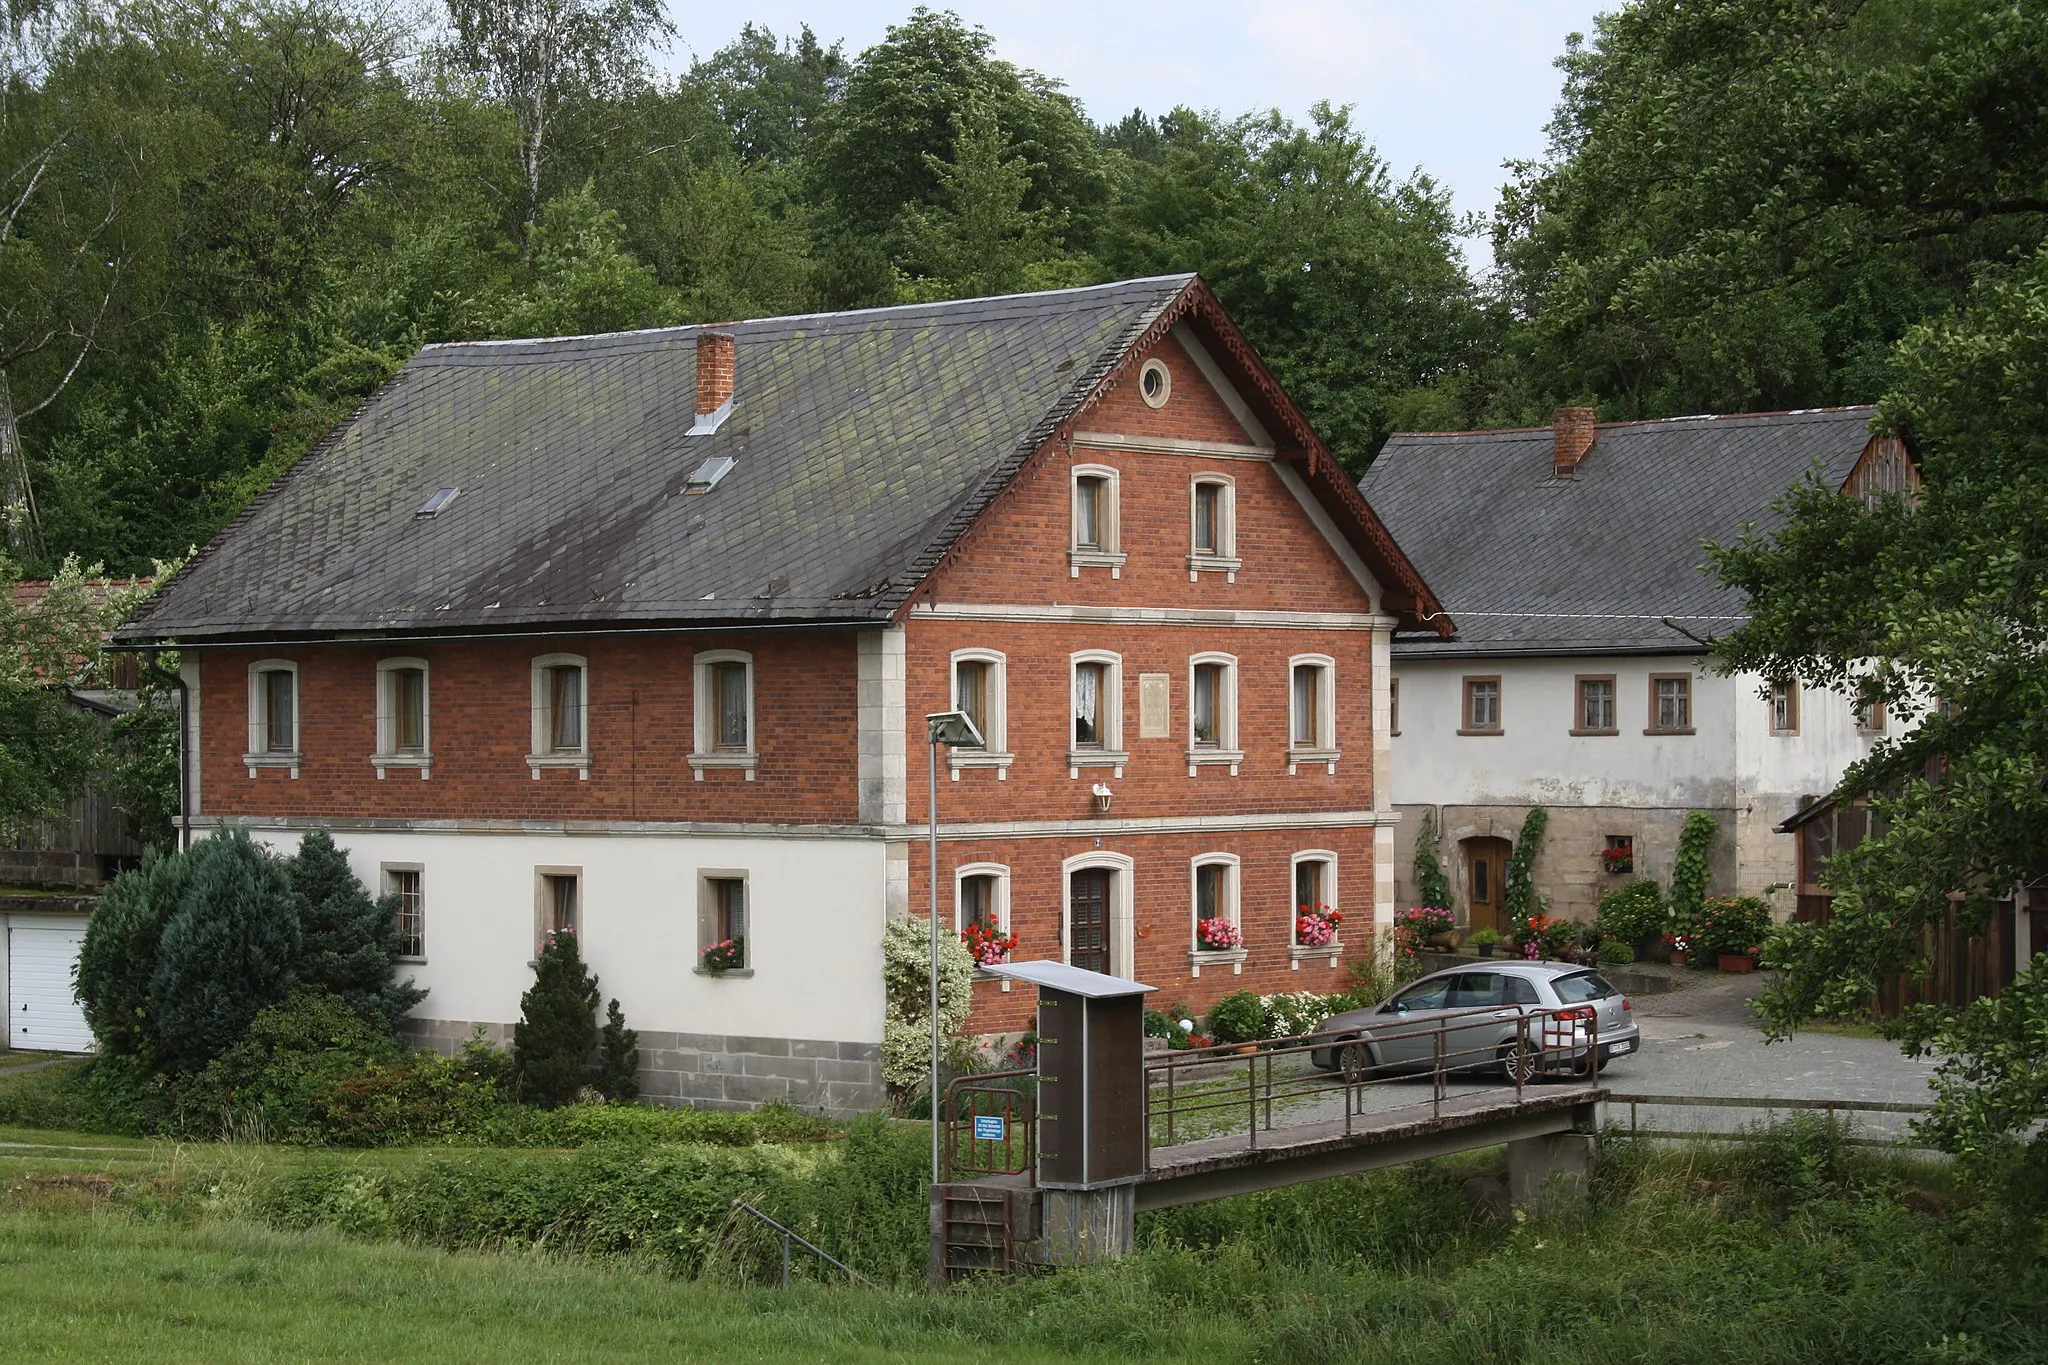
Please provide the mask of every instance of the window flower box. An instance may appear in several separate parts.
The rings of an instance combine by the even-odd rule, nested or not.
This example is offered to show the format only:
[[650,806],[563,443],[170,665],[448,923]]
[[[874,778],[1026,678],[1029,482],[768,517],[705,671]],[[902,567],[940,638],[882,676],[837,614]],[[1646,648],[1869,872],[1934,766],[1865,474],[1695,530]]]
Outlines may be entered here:
[[707,946],[702,953],[701,965],[705,972],[714,975],[721,975],[743,969],[746,963],[744,938],[733,938],[718,941]]
[[1019,938],[1014,934],[1003,934],[982,924],[974,923],[961,932],[960,938],[977,968],[987,968],[1008,962],[1010,952],[1016,947]]

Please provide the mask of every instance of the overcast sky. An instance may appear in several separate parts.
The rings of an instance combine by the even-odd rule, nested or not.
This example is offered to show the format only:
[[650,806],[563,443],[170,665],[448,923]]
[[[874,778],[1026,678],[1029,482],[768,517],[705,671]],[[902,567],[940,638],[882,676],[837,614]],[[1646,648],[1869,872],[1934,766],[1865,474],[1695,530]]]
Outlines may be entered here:
[[[1503,178],[1502,161],[1539,154],[1560,81],[1553,63],[1570,31],[1591,32],[1593,15],[1615,7],[1615,0],[1166,0],[961,0],[947,7],[993,34],[999,56],[1062,80],[1097,122],[1116,119],[1135,107],[1157,115],[1178,103],[1232,114],[1274,106],[1299,119],[1317,98],[1355,105],[1355,119],[1399,175],[1420,165],[1452,190],[1460,210],[1489,210]],[[808,22],[822,41],[843,39],[852,57],[909,13],[915,0],[738,0],[720,6],[669,2],[680,40],[670,59],[679,66],[717,50],[748,20],[788,34]]]

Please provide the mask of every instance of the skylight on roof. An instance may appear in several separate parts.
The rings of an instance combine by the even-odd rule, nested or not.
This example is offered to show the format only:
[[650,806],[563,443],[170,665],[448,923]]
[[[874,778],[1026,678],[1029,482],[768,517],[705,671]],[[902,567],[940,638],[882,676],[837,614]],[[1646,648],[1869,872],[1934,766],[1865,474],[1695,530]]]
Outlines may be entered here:
[[685,481],[683,492],[687,495],[701,495],[709,492],[736,464],[735,458],[728,456],[713,456],[701,462]]
[[416,517],[429,518],[437,516],[448,507],[460,492],[460,488],[442,488],[429,497],[416,511]]

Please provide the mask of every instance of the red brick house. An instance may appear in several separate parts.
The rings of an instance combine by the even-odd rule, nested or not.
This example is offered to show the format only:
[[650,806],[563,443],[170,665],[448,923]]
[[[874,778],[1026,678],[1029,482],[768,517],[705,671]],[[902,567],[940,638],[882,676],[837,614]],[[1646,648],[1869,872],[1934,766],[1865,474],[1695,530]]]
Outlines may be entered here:
[[[1023,296],[595,337],[429,347],[261,498],[121,631],[128,645],[180,647],[191,698],[187,761],[193,827],[238,820],[280,844],[326,826],[369,881],[401,894],[428,996],[415,1027],[435,1041],[513,1021],[538,933],[573,924],[595,969],[641,1031],[648,1094],[709,1104],[790,1101],[845,1111],[879,1099],[881,926],[927,905],[924,714],[959,705],[977,716],[989,747],[942,754],[939,879],[947,914],[1014,932],[1017,957],[1054,957],[1145,980],[1198,1008],[1230,989],[1334,988],[1343,958],[1392,917],[1385,669],[1393,629],[1448,630],[1427,588],[1203,283],[1178,276]],[[976,984],[976,1032],[1026,1028],[1029,1002],[992,980]],[[1304,898],[1342,910],[1338,940],[1313,949],[1297,941],[1294,907]],[[1197,914],[1239,926],[1240,949],[1197,953]],[[704,949],[739,938],[744,967],[707,973]]]

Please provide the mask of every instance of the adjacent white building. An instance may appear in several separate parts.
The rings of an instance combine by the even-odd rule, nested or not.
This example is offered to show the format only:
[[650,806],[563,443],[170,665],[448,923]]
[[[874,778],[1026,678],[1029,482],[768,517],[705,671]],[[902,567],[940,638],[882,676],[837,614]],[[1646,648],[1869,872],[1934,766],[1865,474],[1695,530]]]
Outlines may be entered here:
[[1460,925],[1501,927],[1502,872],[1530,807],[1542,804],[1551,815],[1534,880],[1555,914],[1590,920],[1602,895],[1638,874],[1669,881],[1679,832],[1690,811],[1707,811],[1720,825],[1712,856],[1713,890],[1768,895],[1782,918],[1793,910],[1796,840],[1775,827],[1835,784],[1887,729],[1883,713],[1858,715],[1851,699],[1716,672],[1711,641],[1741,621],[1742,597],[1710,578],[1704,546],[1774,524],[1773,501],[1808,474],[1839,490],[1897,486],[1914,475],[1902,444],[1870,435],[1871,408],[1596,424],[1589,409],[1562,409],[1552,428],[1394,436],[1360,487],[1429,582],[1459,629],[1452,638],[1398,637],[1393,646],[1393,780],[1398,809],[1397,900],[1415,904],[1414,844],[1425,813],[1433,817],[1439,855],[1454,884]]

